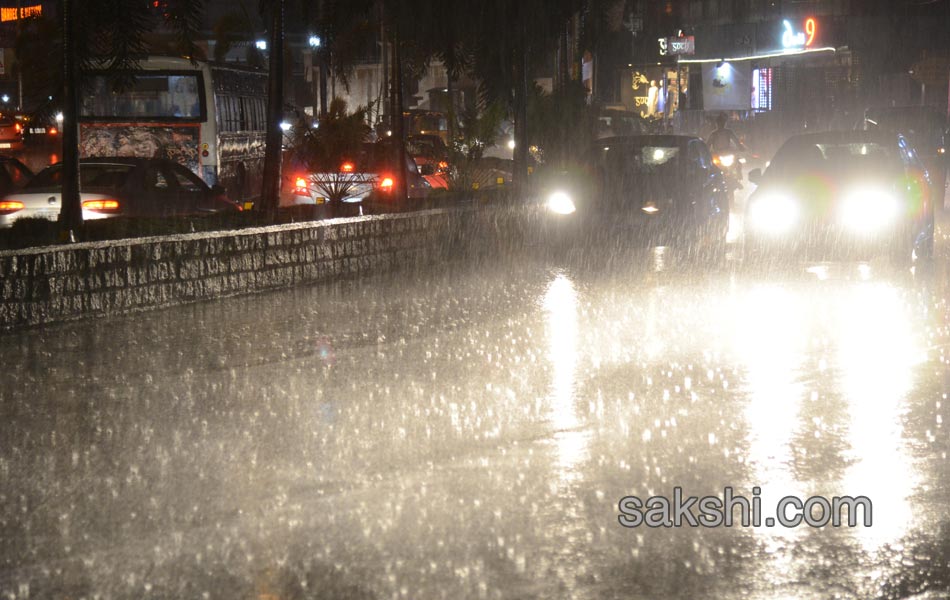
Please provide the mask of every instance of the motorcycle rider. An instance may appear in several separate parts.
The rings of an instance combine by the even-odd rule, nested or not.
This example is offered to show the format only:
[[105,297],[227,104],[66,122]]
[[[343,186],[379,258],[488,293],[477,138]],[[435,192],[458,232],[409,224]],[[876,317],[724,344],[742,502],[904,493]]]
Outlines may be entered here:
[[[718,156],[737,153],[746,151],[747,149],[732,130],[726,127],[728,120],[727,116],[722,112],[716,119],[717,128],[708,136],[707,144],[714,155]],[[738,159],[736,158],[734,165],[731,167],[735,174],[737,187],[742,188],[742,176],[741,167]]]

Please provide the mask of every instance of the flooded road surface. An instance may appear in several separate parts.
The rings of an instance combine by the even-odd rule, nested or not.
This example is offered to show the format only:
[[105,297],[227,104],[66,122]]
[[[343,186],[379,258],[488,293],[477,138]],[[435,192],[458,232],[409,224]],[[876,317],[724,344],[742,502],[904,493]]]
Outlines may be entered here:
[[[722,266],[673,264],[659,250],[591,262],[527,258],[295,290],[1,336],[0,357],[6,367],[0,390],[0,598],[454,599],[469,598],[946,598],[950,592],[950,527],[948,263],[943,243],[932,272],[913,275],[848,264],[789,269],[783,274],[747,272],[733,259]],[[757,486],[766,517],[782,496],[866,496],[874,503],[872,527],[623,528],[617,520],[622,497],[672,496],[674,486],[691,496],[722,496],[727,486],[750,498]]]

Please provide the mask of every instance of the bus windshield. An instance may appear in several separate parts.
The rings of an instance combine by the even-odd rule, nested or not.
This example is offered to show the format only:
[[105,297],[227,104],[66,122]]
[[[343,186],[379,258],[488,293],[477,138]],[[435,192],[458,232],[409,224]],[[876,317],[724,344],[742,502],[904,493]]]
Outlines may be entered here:
[[176,73],[136,73],[133,84],[119,92],[114,89],[110,76],[105,74],[93,74],[83,77],[87,90],[82,101],[81,116],[86,119],[99,119],[141,121],[150,119],[173,120],[201,120],[203,113],[200,74],[193,72]]

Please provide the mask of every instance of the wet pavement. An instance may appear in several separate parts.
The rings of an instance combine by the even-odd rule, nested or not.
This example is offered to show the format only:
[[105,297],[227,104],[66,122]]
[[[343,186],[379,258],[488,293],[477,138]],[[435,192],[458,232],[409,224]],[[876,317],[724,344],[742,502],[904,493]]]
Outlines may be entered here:
[[[947,391],[950,386],[950,266],[941,240],[935,266],[912,274],[853,264],[795,265],[780,273],[750,272],[731,257],[724,265],[679,263],[661,250],[553,260],[532,255],[408,275],[303,288],[120,318],[26,331],[0,336],[0,359],[7,366],[0,391],[0,598],[373,598],[950,598],[950,476]],[[874,502],[870,528],[621,528],[617,502],[624,496],[671,495],[675,485],[691,496],[721,495],[726,485],[747,496],[758,485],[767,512],[782,495],[866,495]]]

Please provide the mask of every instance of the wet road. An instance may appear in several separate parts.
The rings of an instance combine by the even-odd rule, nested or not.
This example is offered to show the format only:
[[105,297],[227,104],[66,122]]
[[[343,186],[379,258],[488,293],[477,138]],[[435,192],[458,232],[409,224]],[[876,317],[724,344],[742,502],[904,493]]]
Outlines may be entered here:
[[[134,316],[0,336],[0,357],[7,369],[0,386],[0,598],[422,598],[946,598],[950,592],[950,468],[947,431],[950,373],[947,247],[942,242],[934,272],[911,275],[846,264],[770,275],[746,272],[732,259],[723,267],[678,265],[657,250],[586,263],[523,257],[428,273],[299,289]],[[675,485],[691,496],[720,495],[726,485],[747,496],[760,485],[765,508],[784,495],[866,495],[874,502],[872,528],[622,528],[616,504],[624,496],[670,495]]]

